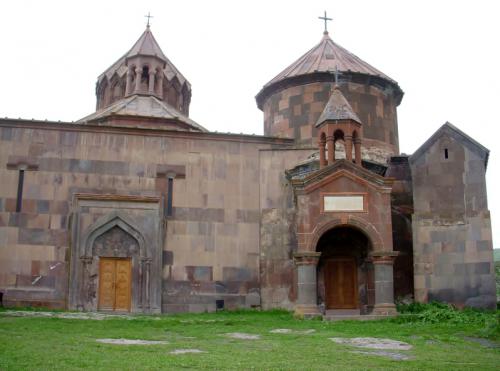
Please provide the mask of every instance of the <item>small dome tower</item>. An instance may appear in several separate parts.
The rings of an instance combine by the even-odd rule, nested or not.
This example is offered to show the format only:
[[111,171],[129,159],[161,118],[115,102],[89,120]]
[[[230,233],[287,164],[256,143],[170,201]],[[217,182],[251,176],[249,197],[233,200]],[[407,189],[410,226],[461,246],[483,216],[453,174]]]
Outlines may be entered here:
[[191,98],[191,85],[164,54],[156,41],[148,25],[141,36],[129,51],[103,73],[98,78],[96,86],[97,110],[107,107],[118,100],[134,94],[145,95],[153,95],[187,116],[189,115],[189,106]]
[[[352,154],[354,146],[354,159],[356,164],[361,166],[361,150],[362,124],[359,118],[353,111],[350,105],[342,94],[337,84],[336,84],[326,105],[320,117],[315,125],[318,131],[318,139],[320,163],[320,168],[332,164],[335,160],[336,143],[341,140],[344,142],[345,158],[349,161],[353,161]],[[325,144],[327,148],[326,152],[327,156],[325,156]]]

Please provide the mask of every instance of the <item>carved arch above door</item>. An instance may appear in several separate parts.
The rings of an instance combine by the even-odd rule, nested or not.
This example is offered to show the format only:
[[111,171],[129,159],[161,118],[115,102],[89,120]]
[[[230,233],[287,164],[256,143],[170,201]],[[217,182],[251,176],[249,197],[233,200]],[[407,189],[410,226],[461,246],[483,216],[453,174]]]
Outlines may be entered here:
[[100,218],[89,227],[84,237],[84,242],[83,246],[84,250],[80,252],[80,257],[89,257],[93,256],[93,251],[96,247],[95,244],[96,240],[103,239],[104,234],[116,231],[118,229],[124,231],[122,239],[130,244],[131,244],[130,239],[125,236],[129,235],[137,241],[139,256],[142,258],[149,258],[151,255],[147,246],[146,241],[141,232],[134,225],[132,221],[130,221],[128,217],[118,211],[114,211]]

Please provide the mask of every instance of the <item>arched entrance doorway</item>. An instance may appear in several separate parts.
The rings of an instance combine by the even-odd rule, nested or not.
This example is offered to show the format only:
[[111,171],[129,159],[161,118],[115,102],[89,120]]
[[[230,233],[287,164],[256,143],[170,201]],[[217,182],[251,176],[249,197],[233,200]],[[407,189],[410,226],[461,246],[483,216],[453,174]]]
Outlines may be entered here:
[[375,290],[373,265],[369,255],[372,250],[371,240],[359,229],[348,226],[339,226],[329,230],[322,235],[317,244],[316,251],[321,253],[317,269],[317,278],[318,302],[320,306],[324,306],[326,311],[345,311],[362,314],[366,314],[373,310]]

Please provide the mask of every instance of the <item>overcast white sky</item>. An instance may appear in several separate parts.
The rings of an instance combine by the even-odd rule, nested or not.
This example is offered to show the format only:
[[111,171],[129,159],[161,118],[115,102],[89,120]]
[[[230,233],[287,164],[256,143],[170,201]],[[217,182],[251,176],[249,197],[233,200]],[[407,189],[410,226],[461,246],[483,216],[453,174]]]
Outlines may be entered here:
[[445,122],[449,121],[491,150],[487,174],[489,205],[492,215],[495,246],[500,247],[500,172],[498,111],[500,107],[500,20],[500,2],[494,0],[458,1],[399,1],[395,0],[303,1],[224,1],[220,0],[142,1],[3,1],[0,10],[0,116],[70,121],[76,120],[95,111],[95,84],[97,76],[129,49],[145,29],[145,15],[149,10],[153,16],[152,30],[163,51],[192,84],[191,118],[210,130],[263,134],[262,113],[257,109],[254,97],[265,83],[320,41],[324,24],[316,18],[325,10],[335,20],[328,25],[332,39],[398,82],[406,94],[398,110],[401,152],[412,153]]

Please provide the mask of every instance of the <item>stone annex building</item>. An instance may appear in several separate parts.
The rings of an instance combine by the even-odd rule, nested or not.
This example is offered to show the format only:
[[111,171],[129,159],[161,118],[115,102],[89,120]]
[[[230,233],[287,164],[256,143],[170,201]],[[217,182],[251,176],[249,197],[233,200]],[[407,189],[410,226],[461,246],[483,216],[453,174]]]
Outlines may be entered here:
[[133,47],[97,78],[97,111],[73,123],[0,118],[0,289],[4,306],[41,306],[87,311],[107,310],[152,313],[193,312],[242,307],[287,308],[306,315],[320,313],[389,315],[395,313],[395,298],[412,296],[419,302],[438,300],[464,306],[492,308],[496,306],[490,215],[488,210],[485,179],[489,150],[447,122],[410,157],[399,153],[397,111],[404,94],[397,82],[332,41],[327,31],[315,46],[266,84],[255,98],[264,115],[264,136],[213,133],[188,117],[192,86],[162,51],[148,26]]

